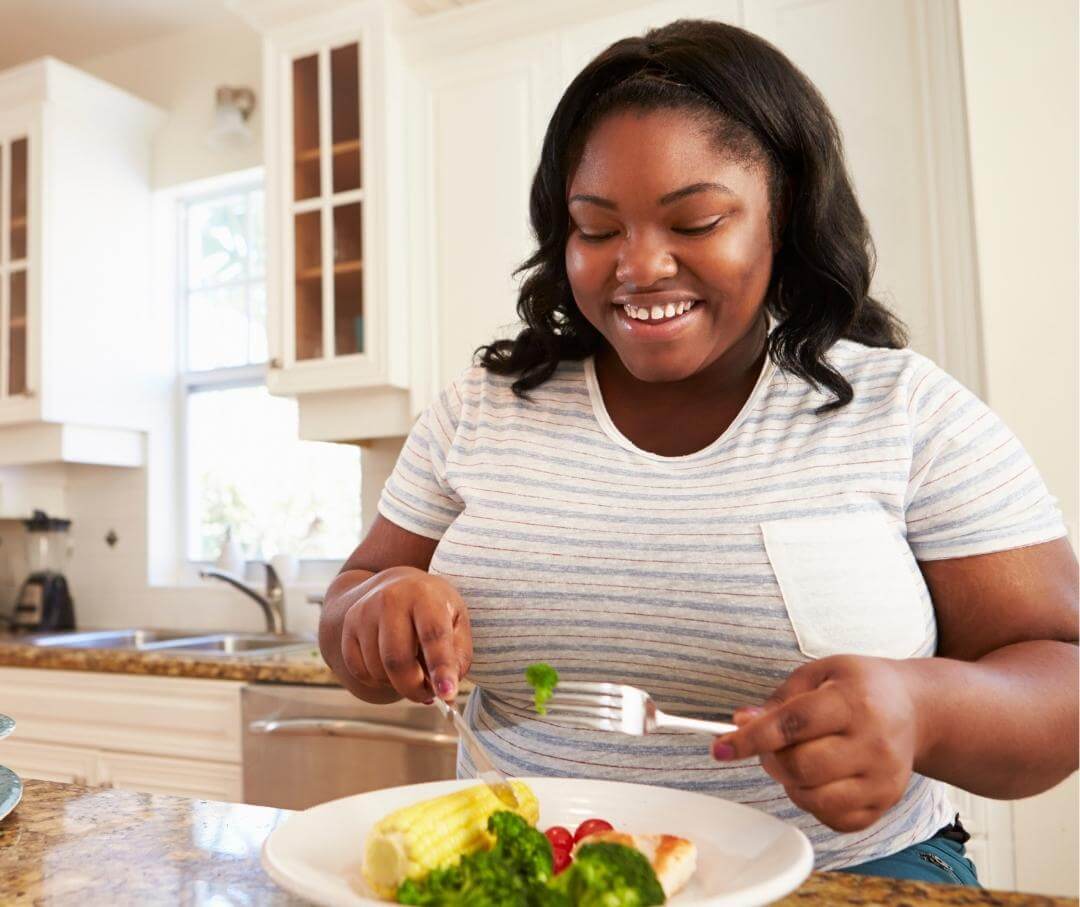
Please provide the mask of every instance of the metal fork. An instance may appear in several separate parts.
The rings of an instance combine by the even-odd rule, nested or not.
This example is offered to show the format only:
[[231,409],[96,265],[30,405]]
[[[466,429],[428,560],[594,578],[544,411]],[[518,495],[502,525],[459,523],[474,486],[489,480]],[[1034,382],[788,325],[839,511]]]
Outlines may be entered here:
[[552,696],[547,705],[547,714],[563,724],[590,729],[620,732],[629,735],[639,736],[667,729],[714,735],[729,733],[738,729],[734,724],[704,720],[668,714],[657,708],[647,692],[633,686],[605,683],[561,682],[556,685]]

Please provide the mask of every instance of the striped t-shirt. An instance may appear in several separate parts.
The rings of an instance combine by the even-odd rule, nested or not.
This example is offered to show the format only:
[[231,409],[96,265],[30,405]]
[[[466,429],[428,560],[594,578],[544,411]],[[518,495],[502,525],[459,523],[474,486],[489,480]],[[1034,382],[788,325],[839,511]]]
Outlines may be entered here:
[[[932,655],[937,647],[933,607],[916,561],[963,557],[1045,542],[1064,535],[1063,522],[1036,469],[1016,438],[981,401],[925,358],[909,350],[872,349],[844,340],[828,356],[855,389],[853,403],[821,416],[815,411],[831,397],[767,361],[743,410],[718,440],[688,456],[666,457],[641,450],[622,435],[607,414],[591,360],[565,363],[525,401],[511,393],[511,380],[474,367],[463,373],[415,424],[379,502],[382,515],[408,531],[440,540],[429,569],[454,583],[470,610],[474,649],[468,718],[494,761],[511,774],[613,779],[700,791],[759,808],[801,828],[812,841],[819,869],[837,868],[881,857],[928,838],[952,819],[943,784],[915,774],[900,802],[868,830],[838,834],[795,806],[756,761],[715,763],[706,736],[668,733],[636,737],[566,728],[533,712],[522,672],[530,662],[550,662],[564,679],[629,683],[646,689],[662,710],[713,719],[766,698],[795,668],[814,657],[845,653],[901,658]],[[463,755],[458,770],[471,772]]]

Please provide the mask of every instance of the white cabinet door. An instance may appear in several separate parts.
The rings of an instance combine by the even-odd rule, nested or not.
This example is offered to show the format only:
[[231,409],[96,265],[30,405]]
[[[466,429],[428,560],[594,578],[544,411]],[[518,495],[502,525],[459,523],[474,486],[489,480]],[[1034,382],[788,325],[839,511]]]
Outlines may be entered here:
[[[267,384],[273,394],[306,395],[360,388],[405,398],[408,384],[408,311],[403,302],[403,252],[397,208],[404,204],[399,159],[403,154],[398,126],[401,84],[396,45],[379,4],[358,4],[334,10],[307,12],[301,4],[285,2],[291,9],[284,23],[274,21],[264,32],[264,70],[268,255],[268,338],[272,359]],[[263,28],[262,4],[241,2],[238,11]]]
[[163,794],[221,801],[240,801],[242,797],[242,773],[239,765],[124,753],[98,752],[96,759],[98,783],[113,787],[155,794]]
[[551,36],[516,40],[424,64],[418,75],[423,90],[421,120],[427,128],[429,225],[414,225],[434,241],[428,264],[433,268],[432,291],[436,305],[429,324],[439,367],[438,384],[445,385],[469,364],[476,346],[515,333],[517,286],[513,273],[532,249],[528,218],[528,191],[538,158],[553,85],[558,83],[558,45]]
[[82,785],[93,785],[97,783],[97,756],[93,750],[52,744],[36,743],[13,739],[8,739],[3,742],[2,756],[3,764],[15,771],[22,778]]

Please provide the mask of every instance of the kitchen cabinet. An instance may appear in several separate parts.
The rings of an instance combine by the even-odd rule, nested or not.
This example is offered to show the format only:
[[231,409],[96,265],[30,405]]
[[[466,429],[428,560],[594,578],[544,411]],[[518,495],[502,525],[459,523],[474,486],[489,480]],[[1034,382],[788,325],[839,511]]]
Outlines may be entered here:
[[4,741],[0,759],[23,777],[238,802],[242,797],[240,682],[45,670],[0,667],[0,687],[4,692],[4,711],[17,721],[16,733]]
[[[411,349],[408,335],[410,314],[405,289],[406,266],[401,199],[405,195],[399,97],[403,80],[390,20],[395,8],[377,1],[333,5],[287,2],[274,4],[244,0],[231,6],[263,33],[268,251],[267,296],[271,362],[266,384],[272,393],[298,397],[302,437],[353,440],[405,433],[411,421],[409,396]],[[328,405],[332,413],[326,425],[319,418]],[[356,418],[342,415],[351,405]]]
[[148,423],[141,378],[147,374],[143,328],[149,300],[150,141],[162,114],[153,106],[58,61],[46,58],[0,73],[0,464],[65,461],[130,465],[142,463],[141,431]]
[[237,802],[243,799],[242,771],[239,765],[126,753],[101,752],[96,755],[96,783],[100,785],[156,794],[195,797],[206,799]]
[[3,763],[21,777],[49,781],[82,785],[92,785],[97,783],[97,753],[93,750],[69,746],[28,742],[17,739],[5,740],[2,755]]

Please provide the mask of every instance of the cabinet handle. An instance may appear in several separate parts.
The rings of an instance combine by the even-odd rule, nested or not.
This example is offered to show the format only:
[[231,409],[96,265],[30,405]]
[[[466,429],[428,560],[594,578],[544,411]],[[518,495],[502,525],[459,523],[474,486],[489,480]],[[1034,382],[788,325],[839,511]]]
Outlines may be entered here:
[[249,723],[248,728],[250,733],[280,736],[325,736],[354,738],[446,748],[456,747],[458,741],[455,735],[437,732],[416,730],[397,726],[349,719],[331,719],[313,718],[304,719],[260,720]]
[[280,358],[276,357],[270,359],[268,364],[270,369],[280,369],[282,366]]

